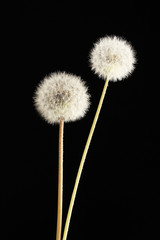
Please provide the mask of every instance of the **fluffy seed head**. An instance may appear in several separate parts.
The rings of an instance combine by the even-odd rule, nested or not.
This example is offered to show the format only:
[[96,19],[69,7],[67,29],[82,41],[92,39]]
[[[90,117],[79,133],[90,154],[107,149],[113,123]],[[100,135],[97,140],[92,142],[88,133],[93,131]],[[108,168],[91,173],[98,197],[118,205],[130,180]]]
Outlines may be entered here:
[[79,119],[83,117],[86,113],[88,109],[90,104],[89,102],[90,96],[87,91],[87,88],[84,82],[81,78],[72,74],[68,74],[64,72],[56,72],[58,73],[53,73],[46,77],[44,79],[39,85],[35,93],[34,98],[34,103],[36,108],[42,117],[50,124],[58,123],[62,117],[65,121],[65,122],[74,121]]
[[136,60],[135,55],[135,53],[132,47],[128,42],[123,39],[119,37],[114,36],[110,37],[111,36],[106,36],[106,37],[99,39],[99,41],[95,43],[93,49],[91,50],[90,57],[90,62],[92,70],[102,78],[104,79],[108,78],[109,80],[114,81],[121,80],[131,74],[135,67]]

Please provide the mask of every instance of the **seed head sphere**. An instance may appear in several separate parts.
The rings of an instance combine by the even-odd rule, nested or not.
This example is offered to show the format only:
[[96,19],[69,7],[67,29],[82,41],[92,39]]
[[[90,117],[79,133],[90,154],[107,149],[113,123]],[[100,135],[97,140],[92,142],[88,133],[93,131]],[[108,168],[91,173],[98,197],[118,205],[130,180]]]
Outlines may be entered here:
[[63,72],[55,72],[44,78],[37,88],[34,97],[34,103],[37,110],[40,114],[48,123],[52,124],[59,123],[60,119],[63,118],[65,122],[75,121],[83,117],[86,113],[89,107],[90,103],[90,96],[87,91],[88,89],[85,84],[80,77],[75,75]]
[[107,78],[112,81],[122,80],[132,73],[135,67],[136,60],[135,56],[135,52],[132,47],[127,41],[120,37],[114,36],[107,36],[103,38],[101,38],[95,43],[93,48],[90,53],[90,62],[92,70],[102,78],[105,79]]

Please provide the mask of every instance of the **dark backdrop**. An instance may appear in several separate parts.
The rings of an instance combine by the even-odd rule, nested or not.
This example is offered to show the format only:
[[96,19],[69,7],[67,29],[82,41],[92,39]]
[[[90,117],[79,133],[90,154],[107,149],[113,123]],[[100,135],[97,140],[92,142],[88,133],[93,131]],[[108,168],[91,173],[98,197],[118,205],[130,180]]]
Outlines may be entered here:
[[63,226],[66,215],[74,182],[84,147],[103,87],[104,81],[98,78],[90,69],[88,61],[89,52],[96,40],[106,35],[118,35],[130,41],[137,53],[138,62],[135,70],[130,77],[121,82],[110,83],[87,157],[79,187],[70,225],[68,240],[97,239],[114,239],[121,238],[130,240],[144,239],[148,236],[152,239],[159,238],[160,193],[159,144],[159,123],[158,116],[159,112],[158,63],[158,14],[155,5],[147,3],[143,4],[136,4],[132,1],[116,3],[107,1],[103,3],[96,1],[89,3],[85,3],[74,1],[74,3],[54,1],[50,3],[43,1],[24,1],[20,5],[14,6],[14,10],[10,9],[9,27],[7,31],[9,35],[7,46],[8,52],[6,80],[10,71],[12,77],[7,82],[10,95],[6,110],[8,118],[4,119],[7,123],[6,146],[4,158],[6,164],[2,198],[3,202],[5,230],[5,239],[38,240],[42,239],[49,240],[55,239],[56,229],[58,142],[58,125],[48,125],[36,112],[33,105],[33,95],[37,85],[48,74],[55,71],[64,71],[80,75],[87,83],[91,97],[91,107],[85,118],[79,121],[65,124],[64,139],[64,201]]

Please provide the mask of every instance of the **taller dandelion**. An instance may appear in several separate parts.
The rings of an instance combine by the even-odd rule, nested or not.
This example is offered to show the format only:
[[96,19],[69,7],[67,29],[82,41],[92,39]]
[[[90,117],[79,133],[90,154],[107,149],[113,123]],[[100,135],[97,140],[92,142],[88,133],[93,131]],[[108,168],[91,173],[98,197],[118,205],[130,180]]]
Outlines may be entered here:
[[49,76],[45,78],[39,85],[35,93],[34,98],[35,107],[40,114],[48,123],[52,124],[59,123],[59,153],[58,176],[58,193],[57,216],[57,227],[56,240],[61,240],[62,219],[63,191],[62,193],[63,187],[63,136],[64,122],[68,122],[77,120],[83,117],[86,113],[89,107],[89,99],[90,97],[87,91],[87,88],[81,78],[72,74],[68,74],[64,72],[60,72],[56,73],[53,73]]
[[90,59],[91,69],[102,78],[105,79],[105,82],[101,97],[98,106],[89,134],[84,150],[78,171],[73,191],[70,203],[66,221],[62,240],[66,240],[68,232],[72,211],[77,191],[81,175],[86,157],[89,147],[93,134],[100,112],[103,102],[109,81],[117,81],[123,79],[133,72],[135,63],[136,63],[135,53],[133,49],[129,43],[123,39],[115,36],[109,37],[111,36],[107,36],[102,38],[97,42],[95,43],[93,48],[90,53]]

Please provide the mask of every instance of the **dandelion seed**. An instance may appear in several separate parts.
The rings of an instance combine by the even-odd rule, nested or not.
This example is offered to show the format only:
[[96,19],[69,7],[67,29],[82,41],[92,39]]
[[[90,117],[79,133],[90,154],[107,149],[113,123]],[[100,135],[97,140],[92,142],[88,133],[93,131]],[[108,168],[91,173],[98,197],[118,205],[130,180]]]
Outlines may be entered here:
[[120,37],[112,36],[113,37],[107,36],[103,38],[100,38],[98,42],[95,43],[93,48],[91,51],[90,55],[90,59],[91,69],[102,78],[104,79],[108,78],[110,81],[114,81],[121,80],[126,77],[133,72],[136,63],[135,52],[130,44],[125,40]]
[[90,105],[89,101],[90,97],[87,91],[88,90],[84,82],[81,78],[72,74],[68,74],[64,72],[56,72],[58,73],[53,73],[49,76],[45,78],[39,85],[35,93],[34,100],[35,106],[38,111],[41,115],[47,122],[52,124],[59,123],[60,119],[63,118],[65,122],[74,121],[84,117]]

